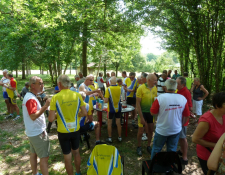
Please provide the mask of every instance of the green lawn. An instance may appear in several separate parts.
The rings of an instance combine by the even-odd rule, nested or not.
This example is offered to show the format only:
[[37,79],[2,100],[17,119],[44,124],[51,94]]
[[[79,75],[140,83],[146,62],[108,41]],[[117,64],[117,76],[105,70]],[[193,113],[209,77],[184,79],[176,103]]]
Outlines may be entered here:
[[[29,160],[29,142],[24,132],[24,124],[22,118],[15,122],[11,120],[5,120],[3,115],[0,115],[0,175],[23,174],[31,174],[31,170]],[[142,161],[150,158],[150,156],[147,152],[146,147],[148,142],[142,142],[142,146],[143,156],[139,158],[136,153],[136,145],[137,129],[134,129],[129,120],[128,127],[128,137],[125,137],[125,128],[122,129],[122,135],[123,139],[122,143],[117,141],[117,137],[118,137],[116,128],[113,128],[113,145],[117,147],[121,155],[125,156],[125,175],[137,175],[141,174],[141,167]],[[55,175],[60,174],[66,174],[63,157],[57,138],[57,133],[55,124],[53,124],[51,131],[49,135],[50,139],[51,149],[48,164],[49,162],[49,170],[50,174]],[[188,138],[189,144],[190,149],[188,153],[189,163],[186,167],[182,174],[201,174],[201,171],[199,167],[197,157],[196,158],[195,145],[191,141],[191,136],[196,126],[189,126],[188,134]],[[88,151],[86,143],[80,144],[80,152],[82,160],[81,165],[81,171],[83,175],[86,174],[87,168],[87,164],[88,158],[91,152],[95,145],[95,139],[94,132],[90,132],[91,137],[90,141],[91,147]],[[50,79],[48,75],[38,75],[43,79],[48,96],[53,93],[54,89],[49,81]],[[27,80],[23,80],[19,77],[15,79],[17,79],[18,85],[18,91],[20,92],[24,85]],[[0,114],[2,114],[6,111],[6,107],[3,99],[1,95],[0,100],[1,100],[0,107]],[[105,140],[107,137],[107,126],[103,124],[102,131],[101,140]],[[17,104],[21,110],[21,106],[22,102],[17,98]],[[72,74],[70,77],[73,83],[74,81]],[[106,114],[104,114],[103,117],[106,122]],[[96,113],[93,118],[97,120]],[[0,87],[0,94],[2,94],[2,90]],[[20,110],[20,113],[22,117],[22,111]],[[47,118],[46,119],[46,123],[48,123]],[[38,167],[39,171],[41,169]],[[75,167],[74,170],[75,173]]]

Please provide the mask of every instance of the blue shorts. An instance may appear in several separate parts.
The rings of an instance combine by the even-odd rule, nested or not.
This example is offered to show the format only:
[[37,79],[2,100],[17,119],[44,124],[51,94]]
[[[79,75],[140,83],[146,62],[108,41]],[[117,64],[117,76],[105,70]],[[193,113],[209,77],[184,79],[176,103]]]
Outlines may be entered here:
[[7,100],[9,99],[8,95],[6,91],[4,91],[3,93],[3,97],[6,101]]

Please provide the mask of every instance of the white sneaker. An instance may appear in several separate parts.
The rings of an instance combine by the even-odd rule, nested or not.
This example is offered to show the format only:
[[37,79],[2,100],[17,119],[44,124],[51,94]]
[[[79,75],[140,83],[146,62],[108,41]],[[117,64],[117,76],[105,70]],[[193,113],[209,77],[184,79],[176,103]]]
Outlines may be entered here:
[[108,137],[106,140],[106,142],[112,143],[112,138]]
[[146,135],[146,133],[143,133],[142,137],[145,137]]
[[121,142],[122,141],[122,137],[118,137],[118,141]]
[[14,121],[18,121],[16,120],[20,119],[20,116],[15,116],[17,117],[12,120]]
[[148,137],[147,136],[143,136],[142,139],[142,141],[144,141],[148,140]]

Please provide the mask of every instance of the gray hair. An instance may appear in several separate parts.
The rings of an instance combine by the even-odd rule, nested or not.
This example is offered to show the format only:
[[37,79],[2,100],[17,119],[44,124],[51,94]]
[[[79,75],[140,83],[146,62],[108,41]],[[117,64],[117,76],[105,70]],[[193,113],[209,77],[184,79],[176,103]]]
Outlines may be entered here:
[[2,71],[8,73],[8,71],[9,70],[5,69]]
[[169,80],[166,80],[165,85],[168,91],[175,91],[177,87],[177,83],[176,80],[171,79],[167,79]]
[[117,80],[115,76],[112,76],[110,80],[112,84],[114,84],[118,81]]
[[35,84],[37,79],[42,79],[40,77],[36,76],[32,76],[29,81],[29,85],[34,84]]
[[86,96],[85,92],[81,91],[79,91],[79,93],[82,97],[84,100],[86,97]]
[[138,76],[137,79],[140,80],[141,78],[141,76]]
[[61,82],[62,86],[66,88],[69,88],[70,86],[70,78],[66,75],[60,75],[57,80],[58,83]]
[[86,76],[85,80],[87,80],[91,78],[94,78],[94,76],[95,75],[91,74],[87,76]]
[[180,81],[181,85],[187,86],[186,85],[186,78],[185,78],[182,76],[178,77],[178,78]]

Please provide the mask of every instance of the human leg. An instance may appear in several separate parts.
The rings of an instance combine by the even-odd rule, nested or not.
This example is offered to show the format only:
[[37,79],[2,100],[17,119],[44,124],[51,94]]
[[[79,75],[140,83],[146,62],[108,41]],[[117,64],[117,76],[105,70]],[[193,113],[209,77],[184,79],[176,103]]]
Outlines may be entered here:
[[107,128],[108,132],[108,137],[112,137],[112,119],[108,119],[108,124]]
[[10,107],[9,100],[7,99],[5,99],[5,101],[7,108],[7,112],[9,115],[10,111]]
[[152,123],[148,123],[147,126],[148,126],[145,130],[147,131],[148,139],[147,147],[148,146],[152,145],[151,144],[153,133],[154,124]]
[[116,112],[118,113],[115,113],[116,122],[118,133],[118,135],[121,139],[121,121],[120,123],[121,117],[121,112]]
[[160,152],[162,149],[167,139],[167,136],[163,136],[159,134],[156,132],[155,131],[155,135],[154,137],[152,150],[151,155],[151,160],[152,160],[156,153]]
[[69,154],[65,154],[63,155],[64,157],[65,166],[67,174],[69,175],[73,175],[73,171],[72,160],[72,153],[70,152]]
[[30,162],[33,175],[36,175],[38,171],[37,170],[37,154],[36,153],[32,153],[31,151],[30,158]]
[[172,152],[170,151],[176,152],[179,139],[180,133],[181,132],[178,133],[167,137],[167,142],[166,140],[167,146],[167,152]]
[[100,141],[100,126],[99,122],[96,122],[95,125],[94,130],[95,128],[95,131],[96,141]]
[[40,168],[43,175],[48,175],[49,174],[48,171],[48,161],[49,157],[42,157],[44,158],[40,158]]
[[79,148],[75,150],[72,149],[72,151],[74,158],[74,162],[76,170],[77,173],[81,173],[80,172],[81,158],[79,152]]

